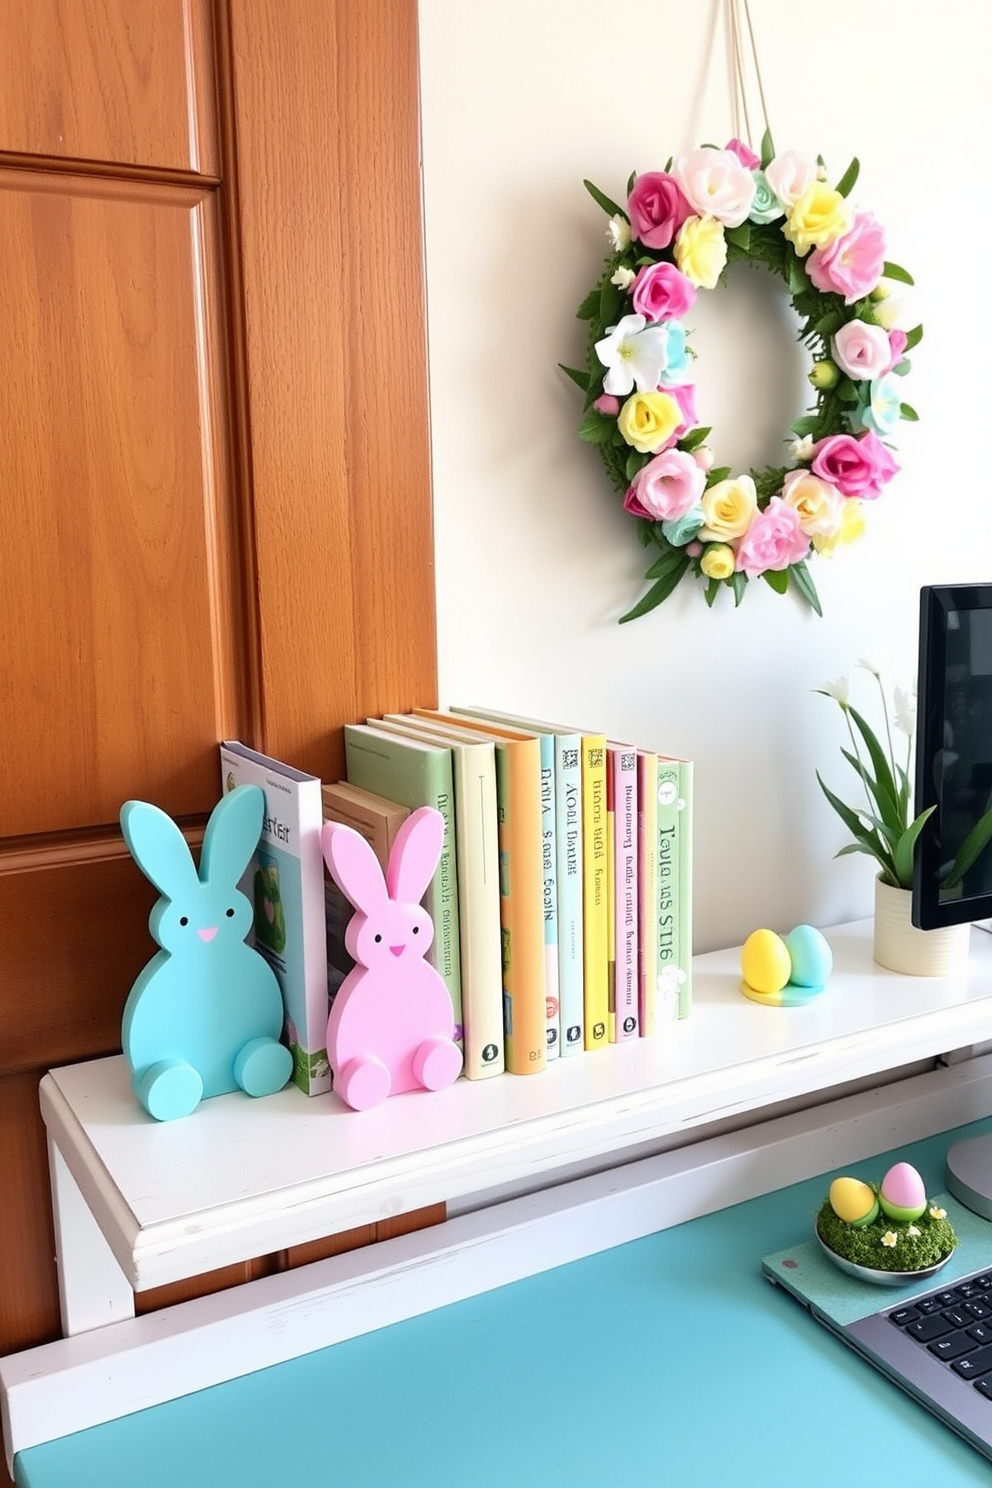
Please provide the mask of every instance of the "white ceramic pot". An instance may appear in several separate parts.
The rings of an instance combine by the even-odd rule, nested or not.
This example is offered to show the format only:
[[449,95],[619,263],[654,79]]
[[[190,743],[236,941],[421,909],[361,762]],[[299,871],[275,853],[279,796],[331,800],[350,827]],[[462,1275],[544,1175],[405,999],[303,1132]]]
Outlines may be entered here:
[[970,943],[970,923],[931,930],[922,930],[913,925],[911,917],[911,891],[883,883],[880,876],[875,879],[874,936],[873,956],[876,963],[890,970],[910,975],[931,976],[949,976],[965,971],[968,962]]

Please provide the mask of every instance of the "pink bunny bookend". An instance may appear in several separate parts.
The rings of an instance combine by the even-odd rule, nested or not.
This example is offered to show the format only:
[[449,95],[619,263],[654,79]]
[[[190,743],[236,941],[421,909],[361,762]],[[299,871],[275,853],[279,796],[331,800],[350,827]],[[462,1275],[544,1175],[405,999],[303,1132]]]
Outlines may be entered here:
[[342,984],[334,1000],[327,1026],[327,1047],[335,1092],[354,1110],[370,1109],[390,1095],[419,1088],[438,1090],[456,1081],[462,1069],[462,1054],[454,1040],[455,1022],[451,999],[442,977],[424,958],[435,934],[431,919],[420,902],[437,867],[443,843],[444,819],[432,806],[414,810],[400,828],[390,854],[385,879],[372,847],[357,831],[332,821],[323,824],[322,849],[331,876],[355,911],[345,931],[345,946],[356,964]]

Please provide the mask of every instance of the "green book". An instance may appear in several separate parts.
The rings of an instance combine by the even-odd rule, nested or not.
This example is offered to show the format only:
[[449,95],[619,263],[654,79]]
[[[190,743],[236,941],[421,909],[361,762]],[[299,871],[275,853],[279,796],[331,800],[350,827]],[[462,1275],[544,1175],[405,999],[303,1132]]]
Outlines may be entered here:
[[434,924],[435,937],[427,958],[444,980],[452,1000],[458,1045],[463,1044],[463,1024],[453,774],[451,748],[361,724],[344,726],[347,780],[413,810],[423,806],[435,807],[444,819],[444,840],[438,867],[422,901]]
[[692,995],[692,819],[693,763],[660,755],[657,759],[657,937],[657,1019],[659,1024],[687,1017],[691,1011]]

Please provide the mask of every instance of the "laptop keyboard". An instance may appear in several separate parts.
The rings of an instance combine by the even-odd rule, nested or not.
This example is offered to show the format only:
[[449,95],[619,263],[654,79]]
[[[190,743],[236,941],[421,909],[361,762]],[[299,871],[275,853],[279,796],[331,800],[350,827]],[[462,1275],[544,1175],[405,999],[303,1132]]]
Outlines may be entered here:
[[992,1269],[969,1277],[956,1285],[914,1298],[911,1304],[893,1308],[887,1315],[891,1323],[935,1357],[943,1361],[962,1379],[972,1383],[977,1391],[992,1402]]

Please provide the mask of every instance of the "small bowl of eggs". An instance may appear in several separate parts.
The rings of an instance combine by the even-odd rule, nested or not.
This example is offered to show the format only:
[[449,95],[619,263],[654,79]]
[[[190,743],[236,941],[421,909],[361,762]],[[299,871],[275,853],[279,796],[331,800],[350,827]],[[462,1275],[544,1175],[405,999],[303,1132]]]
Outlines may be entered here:
[[943,1207],[928,1200],[922,1178],[910,1163],[900,1162],[889,1168],[878,1186],[848,1175],[835,1178],[816,1219],[815,1235],[825,1253],[840,1270],[860,1280],[879,1285],[902,1286],[934,1275],[950,1260],[958,1240]]

